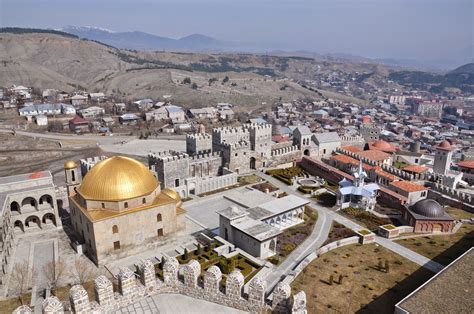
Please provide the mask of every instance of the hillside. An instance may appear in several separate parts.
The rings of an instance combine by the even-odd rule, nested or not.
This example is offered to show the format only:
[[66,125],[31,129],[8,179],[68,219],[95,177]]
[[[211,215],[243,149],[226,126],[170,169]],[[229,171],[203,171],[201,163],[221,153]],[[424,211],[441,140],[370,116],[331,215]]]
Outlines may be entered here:
[[389,78],[404,86],[427,89],[433,92],[439,93],[448,88],[455,88],[467,93],[474,93],[474,63],[469,63],[453,70],[445,74],[438,74],[416,71],[401,71],[390,73]]
[[[299,98],[309,97],[317,99],[319,94],[302,87],[295,82],[282,78],[287,77],[299,80],[313,75],[314,59],[298,57],[280,57],[244,54],[221,54],[154,52],[141,52],[122,50],[96,42],[58,34],[36,33],[24,33],[20,34],[0,33],[0,85],[6,86],[17,84],[41,88],[54,88],[69,91],[84,89],[91,91],[102,91],[123,100],[149,97],[157,99],[166,94],[172,94],[175,101],[193,106],[202,106],[220,102],[229,102],[248,107],[261,106],[261,102],[272,103],[279,100],[288,101]],[[337,98],[347,101],[362,102],[362,100],[332,93],[331,97]],[[189,77],[197,86],[182,83],[185,77]],[[341,64],[328,65],[328,71],[340,68]],[[230,80],[222,82],[226,75]]]

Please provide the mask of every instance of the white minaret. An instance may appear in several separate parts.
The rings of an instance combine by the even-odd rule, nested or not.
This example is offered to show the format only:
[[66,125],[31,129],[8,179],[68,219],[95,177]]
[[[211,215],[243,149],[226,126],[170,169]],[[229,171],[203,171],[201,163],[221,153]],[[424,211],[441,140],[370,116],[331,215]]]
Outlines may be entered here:
[[452,161],[452,159],[453,149],[450,143],[446,140],[443,140],[436,148],[435,157],[434,161],[433,170],[436,173],[444,175],[448,173],[450,169]]

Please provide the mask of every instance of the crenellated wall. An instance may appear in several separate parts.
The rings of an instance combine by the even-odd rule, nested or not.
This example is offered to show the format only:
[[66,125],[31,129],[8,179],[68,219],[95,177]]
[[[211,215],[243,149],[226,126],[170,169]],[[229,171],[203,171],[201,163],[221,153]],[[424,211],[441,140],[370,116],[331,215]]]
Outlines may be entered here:
[[[254,313],[266,311],[271,309],[270,305],[265,298],[266,282],[259,277],[253,278],[249,285],[248,295],[243,293],[244,278],[239,270],[235,270],[227,276],[225,289],[220,289],[220,283],[222,279],[222,273],[218,267],[212,266],[206,270],[202,279],[200,278],[201,266],[196,260],[192,260],[187,264],[181,266],[175,258],[168,258],[163,267],[163,282],[155,276],[155,268],[151,261],[147,260],[142,261],[138,267],[138,278],[129,268],[121,268],[118,275],[118,289],[114,292],[112,282],[104,276],[99,276],[94,282],[94,301],[90,300],[86,290],[80,285],[73,286],[70,291],[69,302],[62,303],[54,296],[48,297],[43,301],[42,313],[63,313],[67,311],[84,314],[89,313],[112,313],[137,302],[144,298],[159,294],[171,293],[176,294],[182,294],[193,298],[200,299],[245,311]],[[290,288],[286,286],[280,286],[281,293],[277,296],[278,304],[273,305],[282,313],[292,312],[294,308],[293,313],[306,313],[306,298],[304,294],[299,293],[292,297]],[[13,313],[27,313],[32,310],[26,306],[20,306]]]

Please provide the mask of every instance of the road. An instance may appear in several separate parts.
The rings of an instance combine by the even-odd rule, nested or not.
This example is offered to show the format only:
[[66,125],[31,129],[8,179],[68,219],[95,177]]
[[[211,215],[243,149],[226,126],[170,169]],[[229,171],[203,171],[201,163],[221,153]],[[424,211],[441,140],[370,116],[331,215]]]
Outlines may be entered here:
[[[320,248],[327,238],[333,221],[340,223],[354,231],[366,228],[349,219],[328,208],[321,206],[315,202],[311,202],[310,206],[316,209],[318,213],[318,220],[312,232],[305,241],[301,244],[279,265],[266,277],[267,285],[267,293],[271,292],[278,282],[291,272],[306,256]],[[375,242],[419,265],[435,273],[438,272],[445,267],[419,254],[388,239],[375,235]],[[268,181],[283,191],[289,194],[294,194],[298,196],[304,196],[303,194],[289,186],[274,178],[261,172],[255,174]]]
[[[172,135],[162,136],[155,138],[150,138],[146,140],[141,140],[134,136],[121,135],[107,136],[93,135],[89,134],[83,135],[68,134],[48,133],[40,133],[21,131],[16,130],[16,134],[29,137],[46,139],[58,141],[80,141],[89,142],[96,145],[105,151],[110,152],[146,157],[149,152],[159,152],[171,150],[180,151],[185,151],[186,147],[185,136],[181,135]],[[11,133],[11,130],[0,129],[0,132],[5,133]]]

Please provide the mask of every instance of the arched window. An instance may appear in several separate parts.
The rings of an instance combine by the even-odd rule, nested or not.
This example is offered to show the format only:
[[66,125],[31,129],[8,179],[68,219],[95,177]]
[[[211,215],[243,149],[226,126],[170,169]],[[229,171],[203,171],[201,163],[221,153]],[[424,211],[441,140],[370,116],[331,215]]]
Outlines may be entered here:
[[124,205],[125,208],[128,208],[128,202],[125,202]]
[[115,234],[119,232],[118,226],[116,225],[115,224],[112,228],[113,234]]
[[73,169],[71,172],[71,178],[74,183],[75,180],[75,172]]
[[161,213],[157,215],[157,222],[161,222],[162,221],[162,217]]
[[101,203],[102,208],[105,208],[105,203]]
[[146,202],[146,198],[143,198],[142,201],[143,204],[147,203]]

